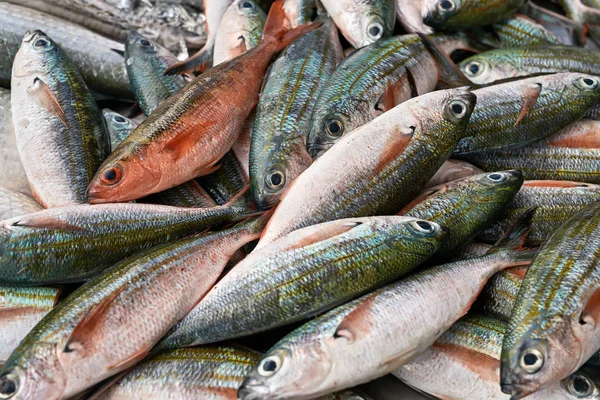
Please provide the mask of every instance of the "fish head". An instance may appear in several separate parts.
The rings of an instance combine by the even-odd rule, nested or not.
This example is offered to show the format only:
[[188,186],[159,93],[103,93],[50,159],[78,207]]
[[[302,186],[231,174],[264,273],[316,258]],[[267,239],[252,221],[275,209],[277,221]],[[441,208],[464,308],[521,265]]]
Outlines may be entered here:
[[15,57],[13,65],[13,75],[18,78],[35,75],[43,75],[54,69],[58,62],[62,54],[60,47],[49,37],[43,32],[39,30],[28,31],[23,38],[21,45]]
[[381,39],[392,35],[396,18],[394,8],[394,1],[384,0],[369,0],[367,1],[345,1],[345,6],[338,9],[339,16],[336,20],[336,24],[339,28],[344,36],[354,48],[360,48],[372,44]]
[[261,7],[251,0],[237,0],[232,3],[235,7],[238,15],[246,19],[265,18],[265,14]]
[[506,171],[500,171],[475,175],[464,179],[469,180],[473,180],[477,186],[475,189],[479,192],[489,194],[485,198],[490,201],[506,203],[514,197],[524,182],[524,177],[521,171],[515,170],[510,170]]
[[61,398],[66,386],[67,378],[57,358],[56,344],[37,342],[23,348],[24,342],[17,348],[0,373],[0,399],[22,400],[37,399],[52,400]]
[[439,29],[443,29],[447,23],[458,15],[461,9],[462,4],[462,0],[426,0],[423,6],[423,20],[426,25]]
[[459,63],[459,67],[466,77],[475,84],[481,85],[520,76],[525,74],[518,64],[518,57],[512,57],[504,51],[503,52],[492,50],[468,58]]
[[131,56],[135,56],[144,58],[148,55],[153,55],[158,53],[161,47],[156,43],[146,37],[135,31],[128,32],[127,38],[125,44],[125,60],[129,59]]
[[126,118],[119,114],[109,109],[103,109],[102,113],[109,132],[115,132],[120,131],[125,129],[129,129],[129,130],[133,129],[133,124],[130,119]]
[[373,223],[373,230],[383,233],[386,237],[385,243],[389,247],[399,252],[428,258],[440,249],[442,243],[447,239],[449,233],[448,229],[435,222],[409,217],[385,217],[380,219],[376,219]]
[[600,99],[600,78],[596,76],[584,74],[567,74],[570,75],[575,75],[570,77],[572,85],[576,92],[577,103],[578,102],[584,103],[590,105],[595,105]]
[[563,395],[561,398],[570,399],[582,399],[595,400],[600,399],[600,388],[589,375],[580,369],[561,382],[559,386]]

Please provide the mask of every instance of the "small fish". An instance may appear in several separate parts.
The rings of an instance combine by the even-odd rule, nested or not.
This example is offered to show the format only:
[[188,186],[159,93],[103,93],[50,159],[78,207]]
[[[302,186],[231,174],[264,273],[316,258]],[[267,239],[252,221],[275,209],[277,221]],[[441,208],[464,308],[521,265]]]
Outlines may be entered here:
[[474,304],[472,308],[482,313],[493,317],[506,323],[510,321],[512,311],[523,280],[527,272],[528,266],[521,266],[507,269],[499,272],[490,278],[488,282],[483,289],[480,295]]
[[264,27],[266,15],[262,9],[252,0],[234,0],[229,7],[223,17],[216,34],[213,56],[213,67],[234,58],[248,50],[257,46],[260,41]]
[[450,159],[443,164],[440,168],[425,186],[425,188],[428,188],[446,183],[469,176],[470,176],[485,172],[477,167],[467,162],[458,160]]
[[270,399],[306,399],[326,393],[369,381],[397,369],[433,344],[450,326],[466,313],[489,277],[499,271],[511,266],[529,263],[531,254],[520,249],[520,242],[527,229],[526,219],[499,243],[497,248],[481,258],[437,266],[408,277],[330,311],[295,330],[273,346],[244,380],[238,394],[241,400]]
[[217,206],[217,204],[207,191],[206,192],[195,179],[172,188],[149,196],[143,199],[144,202],[167,205],[175,207],[211,208]]
[[482,256],[486,254],[490,249],[492,245],[475,241],[474,241],[464,246],[455,253],[451,259],[453,261],[458,261],[465,260]]
[[563,44],[557,36],[542,25],[534,21],[525,15],[516,14],[511,17],[493,24],[491,28],[492,32],[489,33],[484,30],[477,30],[475,39],[476,41],[492,47],[499,47],[508,48],[534,46],[561,45]]
[[31,195],[31,191],[28,180],[19,155],[15,137],[13,131],[11,109],[10,101],[11,95],[10,90],[0,89],[0,165],[3,165],[0,169],[0,181],[3,185],[1,186]]
[[424,24],[422,15],[423,11],[423,6],[424,0],[396,0],[396,7],[397,19],[407,33],[417,33],[430,34],[434,33],[432,28]]
[[[477,105],[454,154],[461,155],[521,147],[549,136],[583,117],[596,105],[600,102],[600,79],[594,76],[577,73],[562,73],[553,75],[529,78],[486,87],[472,91],[477,97]],[[508,168],[518,168],[514,165]]]
[[15,57],[11,85],[11,108],[13,124],[18,150],[34,197],[44,208],[86,203],[86,189],[96,171],[109,152],[109,140],[98,106],[75,67],[59,46],[42,31],[34,31],[26,34]]
[[[501,392],[499,383],[500,357],[502,342],[507,324],[493,318],[472,314],[464,317],[458,321],[429,348],[417,356],[414,360],[393,372],[394,375],[412,387],[436,397],[444,399],[465,400],[475,399],[482,400],[508,400],[510,396]],[[561,382],[531,395],[528,399],[534,400],[600,399],[600,388],[584,371],[577,371]]]
[[21,287],[0,286],[0,365],[4,364],[10,355],[20,342],[30,331],[55,305],[61,290],[56,288],[44,287],[29,288]]
[[[243,190],[249,186],[242,167],[235,156],[232,152],[228,152],[218,163],[219,167],[216,171],[208,175],[196,179],[201,186],[213,199],[218,205],[222,205],[228,202]],[[247,195],[240,198],[244,203],[248,203]]]
[[317,11],[317,7],[316,0],[284,0],[284,10],[286,15],[286,19],[289,24],[289,28],[293,29],[299,26],[312,21],[316,17]]
[[524,0],[506,0],[502,1],[490,0],[424,0],[423,9],[423,19],[425,24],[437,30],[466,30],[491,24],[501,20],[511,15],[523,5]]
[[560,227],[540,249],[527,272],[514,305],[502,348],[501,385],[504,392],[518,400],[536,391],[546,388],[565,378],[576,370],[600,348],[600,337],[598,325],[598,288],[600,284],[600,267],[595,253],[600,246],[600,201],[577,213]]
[[197,177],[213,172],[217,163],[231,147],[238,137],[259,93],[263,78],[272,56],[299,37],[318,26],[314,24],[289,31],[282,26],[284,17],[282,2],[278,0],[272,6],[261,43],[237,58],[224,63],[199,76],[178,92],[161,103],[159,107],[144,121],[133,132],[105,161],[90,184],[87,192],[89,203],[121,202],[135,199],[173,187]]
[[32,196],[0,185],[0,221],[27,214],[43,210],[43,208]]
[[146,116],[156,109],[161,102],[182,88],[185,84],[184,78],[180,76],[164,76],[163,72],[165,68],[177,62],[177,58],[170,51],[136,32],[130,32],[127,37],[125,44],[125,62],[130,82],[140,107]]
[[395,0],[367,0],[358,2],[354,0],[322,0],[321,2],[343,35],[354,48],[360,48],[371,44],[383,38],[391,36],[393,32],[396,18],[395,11]]
[[103,109],[102,112],[109,135],[111,144],[111,149],[114,150],[124,139],[128,137],[133,130],[138,125],[137,121],[132,120],[123,116],[120,114],[109,109]]
[[247,182],[249,182],[249,162],[253,129],[256,116],[256,108],[250,114],[244,123],[241,133],[237,140],[233,145],[231,150],[234,154],[243,172]]
[[413,199],[449,156],[462,136],[476,102],[476,96],[464,89],[453,89],[433,92],[404,102],[342,139],[295,180],[283,196],[258,244],[259,248],[296,229],[322,222],[343,218],[376,215],[394,214]]
[[0,397],[17,399],[42,399],[51,400],[69,398],[105,379],[129,368],[147,356],[155,343],[202,298],[217,280],[228,261],[238,248],[258,237],[268,217],[264,215],[256,219],[249,220],[219,232],[197,235],[155,247],[123,261],[85,283],[48,313],[22,341],[0,372]]
[[248,256],[220,281],[187,316],[170,331],[157,347],[161,350],[217,342],[249,335],[309,318],[399,278],[409,273],[433,255],[447,237],[447,231],[436,223],[408,217],[387,216],[337,220],[296,230],[268,246]]

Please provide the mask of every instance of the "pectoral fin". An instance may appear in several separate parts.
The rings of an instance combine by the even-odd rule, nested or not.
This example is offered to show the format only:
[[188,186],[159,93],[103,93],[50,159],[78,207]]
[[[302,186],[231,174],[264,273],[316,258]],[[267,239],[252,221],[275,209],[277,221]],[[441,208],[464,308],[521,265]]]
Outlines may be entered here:
[[521,109],[514,126],[518,125],[525,116],[532,110],[535,105],[540,94],[543,86],[539,83],[535,83],[524,88],[522,95],[522,100]]
[[33,85],[27,89],[28,93],[36,98],[40,105],[49,112],[53,114],[62,122],[65,127],[70,128],[70,124],[63,109],[58,100],[46,83],[43,82],[40,78],[36,77],[34,80]]

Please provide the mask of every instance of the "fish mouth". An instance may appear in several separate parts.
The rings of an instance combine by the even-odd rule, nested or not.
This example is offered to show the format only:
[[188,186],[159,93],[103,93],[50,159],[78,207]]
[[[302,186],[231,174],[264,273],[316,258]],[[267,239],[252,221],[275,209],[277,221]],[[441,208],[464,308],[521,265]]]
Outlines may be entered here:
[[326,152],[328,148],[327,149],[324,145],[316,144],[312,144],[308,146],[307,147],[307,151],[311,156],[314,160],[315,159],[321,156]]
[[238,391],[238,398],[242,400],[256,400],[267,399],[271,398],[269,390],[265,385],[259,384],[253,384],[244,382],[241,386]]
[[506,394],[511,395],[510,400],[517,400],[527,396],[535,391],[538,388],[532,388],[531,385],[512,383],[500,383],[501,391]]

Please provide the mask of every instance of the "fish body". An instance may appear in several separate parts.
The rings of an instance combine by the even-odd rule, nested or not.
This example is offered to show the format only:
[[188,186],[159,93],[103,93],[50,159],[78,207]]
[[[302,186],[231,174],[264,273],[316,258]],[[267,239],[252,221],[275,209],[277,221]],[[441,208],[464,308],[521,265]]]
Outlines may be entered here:
[[[235,156],[232,152],[228,152],[219,162],[219,168],[214,172],[210,174],[196,179],[200,185],[218,205],[222,205],[226,203],[246,187],[248,183],[242,167]],[[245,195],[240,201],[246,201]]]
[[0,222],[0,282],[24,285],[64,282],[82,281],[109,267],[122,259],[152,246],[200,232],[218,224],[238,220],[244,217],[244,210],[239,208],[221,207],[206,209],[181,208],[157,205],[120,203],[96,206],[80,205],[50,209]]
[[524,0],[507,0],[503,1],[489,0],[424,0],[423,9],[423,21],[429,26],[437,30],[465,30],[483,26],[499,21],[511,15],[523,5]]
[[425,186],[427,188],[439,185],[446,183],[469,176],[470,176],[485,172],[477,167],[467,162],[459,160],[451,159],[445,162]]
[[260,98],[252,134],[249,165],[251,190],[256,204],[260,208],[267,209],[276,205],[281,195],[297,176],[312,164],[312,159],[306,150],[306,132],[309,128],[311,115],[315,107],[316,99],[343,56],[338,37],[337,29],[331,20],[327,20],[322,26],[307,34],[287,47],[270,67]]
[[[516,14],[511,17],[493,24],[492,27],[493,35],[489,35],[489,40],[487,37],[486,43],[494,47],[503,47],[508,48],[534,46],[561,45],[563,44],[556,35],[542,25],[525,16],[520,14]],[[478,36],[477,40],[482,42],[482,38]]]
[[284,0],[284,8],[287,20],[290,25],[290,28],[294,28],[313,20],[317,12],[317,7],[316,0]]
[[464,134],[455,151],[455,155],[484,152],[521,147],[549,136],[585,116],[600,100],[600,79],[594,76],[577,73],[563,73],[554,75],[535,77],[491,86],[475,90],[478,102]]
[[57,305],[27,336],[13,353],[0,373],[0,385],[6,390],[7,384],[16,386],[12,399],[60,399],[72,397],[95,384],[132,366],[145,357],[156,342],[165,334],[167,330],[187,313],[216,281],[229,259],[238,248],[257,237],[264,226],[265,216],[216,233],[196,235],[150,249],[117,264],[86,283]]
[[32,196],[3,186],[0,186],[0,221],[3,220],[43,210],[43,208]]
[[149,196],[143,199],[151,203],[168,205],[175,207],[211,208],[217,206],[217,204],[207,191],[206,192],[195,179],[170,189]]
[[10,90],[0,89],[0,162],[2,166],[0,169],[0,182],[7,188],[30,194],[31,191],[28,180],[19,155],[15,137],[13,131],[10,101],[11,95]]
[[103,109],[102,112],[111,142],[111,149],[113,150],[126,138],[130,135],[134,128],[138,125],[137,121],[125,117],[120,114],[109,109]]
[[474,94],[462,89],[433,92],[410,100],[401,104],[342,139],[298,177],[282,197],[259,243],[259,248],[294,230],[302,227],[336,219],[361,216],[395,214],[413,198],[446,160],[462,135],[476,101]]
[[411,33],[419,32],[425,34],[431,34],[434,32],[432,28],[424,24],[422,15],[423,7],[423,0],[396,0],[396,7],[397,19],[400,23],[406,32]]
[[70,59],[53,40],[41,31],[34,31],[25,35],[21,46],[15,57],[12,76],[11,107],[13,124],[18,150],[34,196],[44,207],[54,207],[75,204],[86,203],[86,189],[90,181],[109,151],[109,142],[100,111],[94,99]]
[[482,291],[474,305],[473,308],[484,314],[508,323],[524,277],[527,272],[528,266],[524,266],[506,269],[492,276]]

